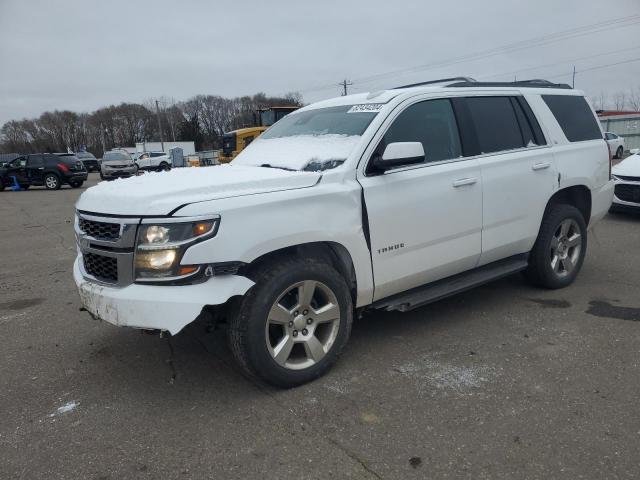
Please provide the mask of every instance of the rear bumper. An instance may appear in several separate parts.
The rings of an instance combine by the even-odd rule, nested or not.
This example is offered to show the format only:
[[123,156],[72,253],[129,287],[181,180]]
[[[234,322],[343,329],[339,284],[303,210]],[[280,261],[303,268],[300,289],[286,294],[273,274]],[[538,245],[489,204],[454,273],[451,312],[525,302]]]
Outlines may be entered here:
[[225,303],[231,297],[244,294],[254,283],[246,277],[230,275],[209,278],[207,282],[195,285],[175,286],[159,286],[132,284],[122,288],[118,288],[89,281],[82,276],[80,265],[81,258],[79,255],[74,262],[73,273],[82,304],[93,316],[117,326],[124,326],[142,329],[154,329],[167,331],[174,335],[188,324],[195,320],[205,305],[219,305]]
[[591,227],[604,217],[608,212],[612,204],[614,193],[614,181],[610,180],[600,188],[591,191],[592,199],[592,205],[591,218],[588,226]]

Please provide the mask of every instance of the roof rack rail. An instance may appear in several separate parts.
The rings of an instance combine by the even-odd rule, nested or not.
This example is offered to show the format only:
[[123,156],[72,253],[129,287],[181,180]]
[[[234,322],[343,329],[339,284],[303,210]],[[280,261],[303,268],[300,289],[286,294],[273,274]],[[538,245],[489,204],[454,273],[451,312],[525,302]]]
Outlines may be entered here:
[[476,80],[470,77],[452,77],[448,78],[445,78],[433,80],[411,84],[394,87],[392,88],[395,89],[408,88],[427,85],[439,83],[450,82],[461,82],[461,83],[465,82],[467,83],[476,82]]
[[449,84],[448,87],[520,87],[543,88],[572,89],[570,85],[563,83],[555,83],[542,79],[528,79],[530,80],[525,80],[510,82],[488,82],[466,81],[461,81]]

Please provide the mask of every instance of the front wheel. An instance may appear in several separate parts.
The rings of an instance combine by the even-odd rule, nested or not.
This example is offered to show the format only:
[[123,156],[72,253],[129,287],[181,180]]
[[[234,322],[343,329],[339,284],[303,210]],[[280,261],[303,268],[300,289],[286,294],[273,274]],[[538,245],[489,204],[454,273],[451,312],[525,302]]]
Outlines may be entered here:
[[236,313],[230,320],[228,335],[230,347],[234,356],[245,373],[259,378],[273,385],[286,388],[301,385],[322,375],[334,364],[349,338],[353,317],[353,306],[350,291],[343,277],[331,266],[313,259],[291,259],[267,264],[252,276],[256,283],[240,301]]
[[525,273],[528,279],[536,285],[551,289],[562,288],[572,283],[576,277],[583,263],[587,246],[587,229],[585,220],[578,209],[569,205],[556,205],[550,207],[543,219],[538,237],[529,258],[529,265]]
[[60,189],[61,183],[60,185],[60,180],[58,176],[54,174],[47,174],[44,178],[44,182],[46,189],[52,190],[56,190]]
[[159,166],[158,170],[161,171],[167,171],[171,170],[171,166],[167,163],[166,162],[162,162]]

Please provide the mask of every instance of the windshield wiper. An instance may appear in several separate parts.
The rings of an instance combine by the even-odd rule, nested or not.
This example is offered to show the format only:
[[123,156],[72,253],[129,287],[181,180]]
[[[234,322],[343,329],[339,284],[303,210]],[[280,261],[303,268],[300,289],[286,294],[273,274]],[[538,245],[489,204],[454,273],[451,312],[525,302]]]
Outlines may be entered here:
[[260,167],[268,168],[281,169],[287,171],[297,171],[294,169],[278,166],[275,166],[270,164],[261,164]]

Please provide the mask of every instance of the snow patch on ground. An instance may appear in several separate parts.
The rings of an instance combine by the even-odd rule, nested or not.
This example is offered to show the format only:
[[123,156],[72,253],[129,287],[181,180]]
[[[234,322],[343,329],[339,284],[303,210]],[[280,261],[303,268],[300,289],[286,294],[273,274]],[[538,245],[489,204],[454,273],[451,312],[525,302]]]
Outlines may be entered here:
[[259,138],[253,142],[239,154],[233,162],[234,165],[259,166],[264,164],[296,170],[301,170],[312,161],[345,160],[362,138],[357,135],[349,135],[328,134],[326,135],[301,135],[269,139]]
[[432,357],[425,357],[416,361],[403,364],[395,367],[393,371],[402,375],[415,381],[421,393],[426,393],[434,388],[445,390],[452,390],[458,393],[464,393],[481,386],[495,376],[495,372],[491,367],[479,365],[465,366],[454,365],[444,362],[439,361]]
[[53,413],[48,416],[53,417],[60,414],[62,414],[69,413],[77,408],[79,404],[79,402],[74,401],[70,401],[60,407]]

